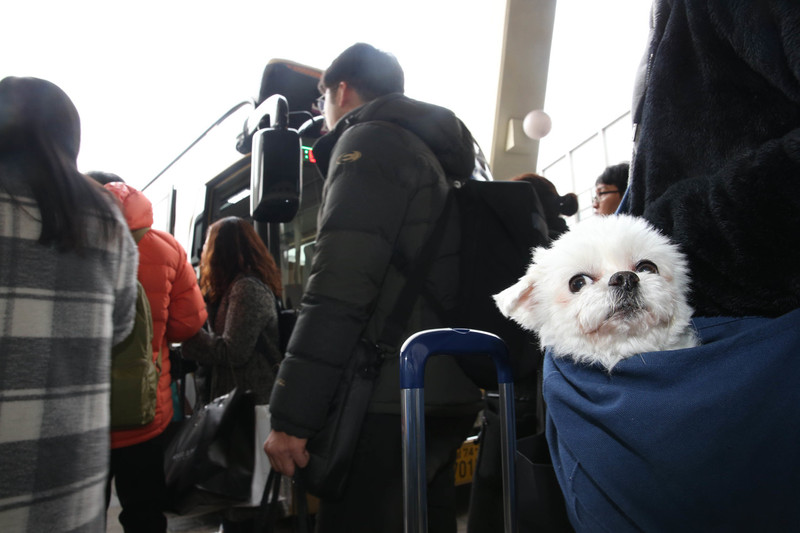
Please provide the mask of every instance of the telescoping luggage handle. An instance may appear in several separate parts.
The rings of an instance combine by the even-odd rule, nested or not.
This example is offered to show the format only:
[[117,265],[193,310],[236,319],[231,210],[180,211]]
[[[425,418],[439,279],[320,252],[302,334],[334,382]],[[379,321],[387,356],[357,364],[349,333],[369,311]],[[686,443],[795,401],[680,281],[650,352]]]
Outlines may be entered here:
[[445,354],[458,357],[489,356],[494,360],[498,380],[501,424],[505,430],[501,432],[504,514],[505,533],[516,533],[516,511],[514,458],[516,445],[513,382],[509,355],[505,343],[494,334],[476,330],[447,328],[422,331],[409,337],[401,347],[400,360],[400,376],[403,436],[403,467],[405,533],[425,533],[427,529],[427,505],[424,422],[424,378],[425,364],[430,356]]

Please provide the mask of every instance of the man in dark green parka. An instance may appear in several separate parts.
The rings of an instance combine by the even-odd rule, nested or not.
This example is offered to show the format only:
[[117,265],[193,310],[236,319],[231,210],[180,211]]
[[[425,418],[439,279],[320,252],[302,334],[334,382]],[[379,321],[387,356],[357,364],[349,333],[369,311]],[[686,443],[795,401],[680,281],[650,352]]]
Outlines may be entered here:
[[[326,180],[318,220],[318,235],[311,275],[302,300],[301,312],[271,398],[272,431],[264,447],[274,468],[289,476],[308,463],[307,440],[321,430],[343,370],[361,338],[376,343],[406,281],[401,265],[413,264],[444,209],[452,179],[468,179],[475,166],[475,144],[469,131],[450,110],[404,97],[403,70],[393,56],[360,42],[344,51],[323,74],[320,85],[323,112],[330,132],[317,142],[313,151]],[[408,319],[404,334],[382,364],[342,500],[322,500],[317,519],[317,531],[376,532],[402,531],[403,517],[401,432],[398,363],[399,344],[413,332],[443,326],[425,297],[418,298]],[[436,357],[427,364],[425,384],[429,517],[430,531],[456,532],[454,474],[455,452],[470,431],[481,404],[480,392],[451,357]],[[425,292],[446,310],[455,306],[458,283],[459,225],[453,220],[434,255],[425,284]]]

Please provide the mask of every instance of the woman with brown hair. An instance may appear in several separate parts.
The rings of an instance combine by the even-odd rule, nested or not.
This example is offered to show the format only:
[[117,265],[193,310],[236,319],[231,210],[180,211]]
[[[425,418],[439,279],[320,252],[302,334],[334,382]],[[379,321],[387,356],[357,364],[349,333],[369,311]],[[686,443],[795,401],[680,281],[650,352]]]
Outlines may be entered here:
[[182,344],[182,357],[194,360],[211,369],[210,397],[215,398],[230,392],[234,387],[254,392],[257,405],[268,403],[276,372],[282,357],[279,347],[276,299],[281,297],[282,291],[279,270],[273,258],[250,223],[238,217],[228,217],[211,224],[202,253],[200,267],[200,287],[208,306],[210,331],[203,330]]
[[[280,272],[273,258],[251,224],[238,217],[226,217],[211,225],[201,256],[200,269],[200,287],[208,307],[210,331],[203,329],[196,335],[182,344],[182,357],[194,360],[210,370],[210,400],[223,395],[235,388],[252,391],[257,405],[267,404],[283,354],[279,349],[278,320],[276,301],[282,294]],[[228,508],[223,513],[222,528],[226,533],[247,532],[254,530],[258,510],[250,508]]]

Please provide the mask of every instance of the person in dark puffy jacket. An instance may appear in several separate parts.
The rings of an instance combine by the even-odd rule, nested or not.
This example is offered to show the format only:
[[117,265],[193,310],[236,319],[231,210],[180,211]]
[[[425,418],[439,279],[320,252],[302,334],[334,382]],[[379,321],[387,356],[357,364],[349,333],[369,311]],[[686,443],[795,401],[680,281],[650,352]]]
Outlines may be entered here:
[[[405,282],[402,264],[413,264],[444,207],[450,186],[448,178],[469,179],[475,164],[474,141],[468,129],[450,110],[404,97],[403,70],[393,56],[360,42],[345,50],[323,74],[320,84],[322,109],[330,132],[318,140],[313,149],[321,172],[326,178],[318,221],[316,251],[297,323],[271,397],[272,432],[264,446],[274,468],[289,476],[308,463],[307,440],[321,430],[343,369],[361,338],[376,344]],[[402,531],[403,517],[399,367],[399,345],[412,332],[442,326],[440,321],[423,296],[418,298],[396,346],[387,347],[342,500],[322,499],[317,517],[317,531],[382,532]],[[451,357],[435,357],[428,362],[425,383],[429,519],[430,531],[456,532],[454,473],[455,452],[473,427],[481,402],[480,392]],[[427,290],[445,309],[454,307],[458,281],[459,225],[453,222],[435,255],[425,285]]]
[[166,497],[163,464],[166,435],[165,431],[173,418],[169,349],[169,344],[181,342],[193,336],[203,325],[207,318],[206,307],[193,270],[182,247],[171,234],[151,227],[153,220],[152,204],[143,193],[121,181],[110,181],[115,175],[104,173],[88,173],[97,182],[108,181],[104,187],[116,197],[137,243],[139,252],[138,278],[144,289],[150,306],[153,322],[152,352],[160,372],[159,376],[155,417],[153,422],[138,428],[111,431],[111,456],[107,495],[107,505],[113,478],[122,509],[119,519],[126,532],[166,532],[167,522],[163,509]]

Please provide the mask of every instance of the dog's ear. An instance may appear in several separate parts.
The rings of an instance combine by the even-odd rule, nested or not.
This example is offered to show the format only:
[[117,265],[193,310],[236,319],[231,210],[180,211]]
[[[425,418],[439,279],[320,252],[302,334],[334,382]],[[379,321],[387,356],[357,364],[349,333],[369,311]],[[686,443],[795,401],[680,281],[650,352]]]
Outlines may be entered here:
[[503,315],[513,319],[519,316],[519,312],[520,308],[526,305],[531,305],[533,300],[533,283],[528,279],[522,278],[515,284],[493,296],[497,306]]

